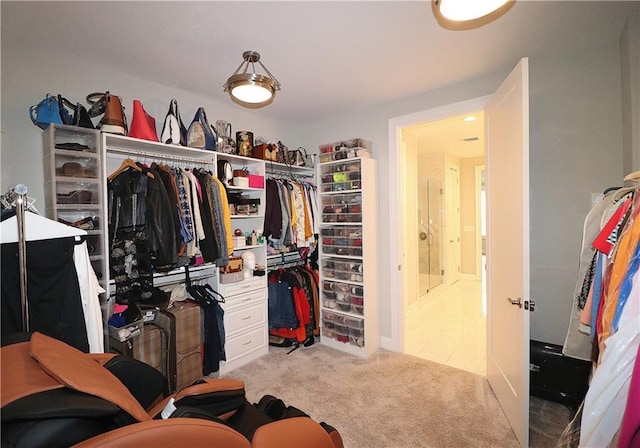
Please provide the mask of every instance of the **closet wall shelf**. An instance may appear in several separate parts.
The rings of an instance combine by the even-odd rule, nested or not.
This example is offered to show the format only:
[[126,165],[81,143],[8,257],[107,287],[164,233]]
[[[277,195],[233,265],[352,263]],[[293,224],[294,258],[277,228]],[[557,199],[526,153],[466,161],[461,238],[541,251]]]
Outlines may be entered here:
[[189,161],[189,160],[214,162],[216,152],[177,145],[171,145],[123,136],[103,133],[107,152],[114,152],[118,153],[136,155],[144,157],[158,157],[169,158],[175,160]]
[[56,208],[60,210],[94,210],[98,211],[102,208],[102,204],[58,204],[57,203]]
[[237,251],[241,251],[253,249],[258,249],[265,248],[265,245],[263,244],[260,244],[256,245],[248,245],[240,247],[234,247],[234,252]]
[[76,158],[80,157],[81,158],[85,158],[98,159],[99,157],[95,150],[78,151],[61,149],[57,148],[53,148],[56,154],[62,156],[66,156]]
[[263,191],[263,188],[246,187],[242,187],[234,186],[230,185],[228,188],[229,191]]
[[363,189],[349,189],[347,190],[326,191],[322,191],[321,194],[324,195],[330,196],[331,195],[336,195],[354,193],[361,193]]
[[229,216],[233,219],[249,219],[260,218],[264,218],[264,215],[262,214],[256,214],[254,215],[231,215]]

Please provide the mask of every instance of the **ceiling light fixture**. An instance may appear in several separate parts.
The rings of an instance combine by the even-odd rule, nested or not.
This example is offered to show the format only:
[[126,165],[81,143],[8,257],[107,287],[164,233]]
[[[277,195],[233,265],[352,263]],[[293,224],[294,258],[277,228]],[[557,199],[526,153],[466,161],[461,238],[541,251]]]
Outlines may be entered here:
[[476,28],[492,21],[503,15],[506,11],[512,7],[515,0],[432,0],[432,7],[434,15],[439,24],[448,29],[459,30]]
[[[245,51],[243,54],[243,61],[233,75],[230,76],[223,87],[225,92],[228,92],[232,100],[238,104],[248,108],[260,108],[272,103],[276,93],[282,86],[269,71],[260,60],[260,53],[253,51]],[[256,72],[256,62],[266,73],[266,75],[261,75]]]

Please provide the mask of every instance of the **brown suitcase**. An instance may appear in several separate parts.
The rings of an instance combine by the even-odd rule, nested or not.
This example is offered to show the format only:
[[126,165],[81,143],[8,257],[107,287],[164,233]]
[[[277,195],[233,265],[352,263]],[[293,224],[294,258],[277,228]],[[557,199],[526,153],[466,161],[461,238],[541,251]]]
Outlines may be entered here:
[[195,381],[203,377],[203,370],[201,346],[202,342],[201,335],[201,314],[200,307],[196,304],[185,302],[176,302],[173,306],[167,309],[167,312],[175,316],[176,358],[176,389],[179,390],[186,386],[190,385]]
[[176,391],[176,356],[175,333],[175,318],[173,314],[157,310],[142,310],[144,325],[141,334],[130,339],[122,342],[110,336],[110,351],[139,360],[153,367],[164,375],[167,380],[168,391],[172,393]]

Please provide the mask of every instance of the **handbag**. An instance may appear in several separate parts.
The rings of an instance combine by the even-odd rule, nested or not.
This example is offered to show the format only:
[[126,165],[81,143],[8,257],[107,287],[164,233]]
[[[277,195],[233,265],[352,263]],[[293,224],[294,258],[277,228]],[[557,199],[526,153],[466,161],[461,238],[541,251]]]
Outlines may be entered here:
[[224,153],[231,154],[236,154],[236,146],[235,142],[231,136],[232,134],[232,126],[229,122],[222,120],[216,120],[216,129],[218,141],[217,142],[217,150]]
[[[51,124],[64,124],[63,118],[60,116],[61,110],[56,96],[47,93],[45,98],[36,105],[30,107],[29,112],[32,123],[42,129],[46,129]],[[64,119],[70,121],[71,118],[65,110],[66,115]]]
[[195,148],[217,151],[217,137],[214,129],[208,122],[205,111],[203,107],[199,107],[189,127],[187,134],[187,146]]
[[[95,129],[95,128],[87,110],[81,103],[74,104],[69,100],[61,95],[57,96],[60,114],[63,124],[91,129]],[[67,110],[70,109],[71,113]]]
[[165,118],[161,134],[161,139],[162,143],[186,146],[187,144],[187,130],[181,118],[178,107],[177,100],[173,98],[170,103],[170,106]]
[[145,111],[142,103],[138,100],[133,100],[133,115],[128,135],[133,138],[135,138],[158,142],[155,119]]
[[277,162],[278,160],[278,147],[279,146],[274,143],[267,143],[264,153],[264,160],[269,160],[273,162]]
[[308,155],[306,149],[303,147],[298,147],[298,149],[288,151],[288,156],[289,164],[294,166],[305,167],[313,167],[314,165],[312,157]]
[[278,150],[276,154],[276,162],[279,163],[285,164],[289,164],[288,157],[288,148],[281,141],[277,141],[277,146]]

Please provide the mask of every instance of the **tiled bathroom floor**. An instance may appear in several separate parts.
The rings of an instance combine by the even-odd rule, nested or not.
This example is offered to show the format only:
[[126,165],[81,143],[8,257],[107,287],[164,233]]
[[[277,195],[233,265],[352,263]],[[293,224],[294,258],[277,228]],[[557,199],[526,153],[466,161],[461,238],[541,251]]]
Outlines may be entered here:
[[405,353],[453,367],[486,376],[486,300],[482,287],[482,282],[478,280],[462,279],[448,287],[440,287],[421,297],[406,308],[405,323]]

